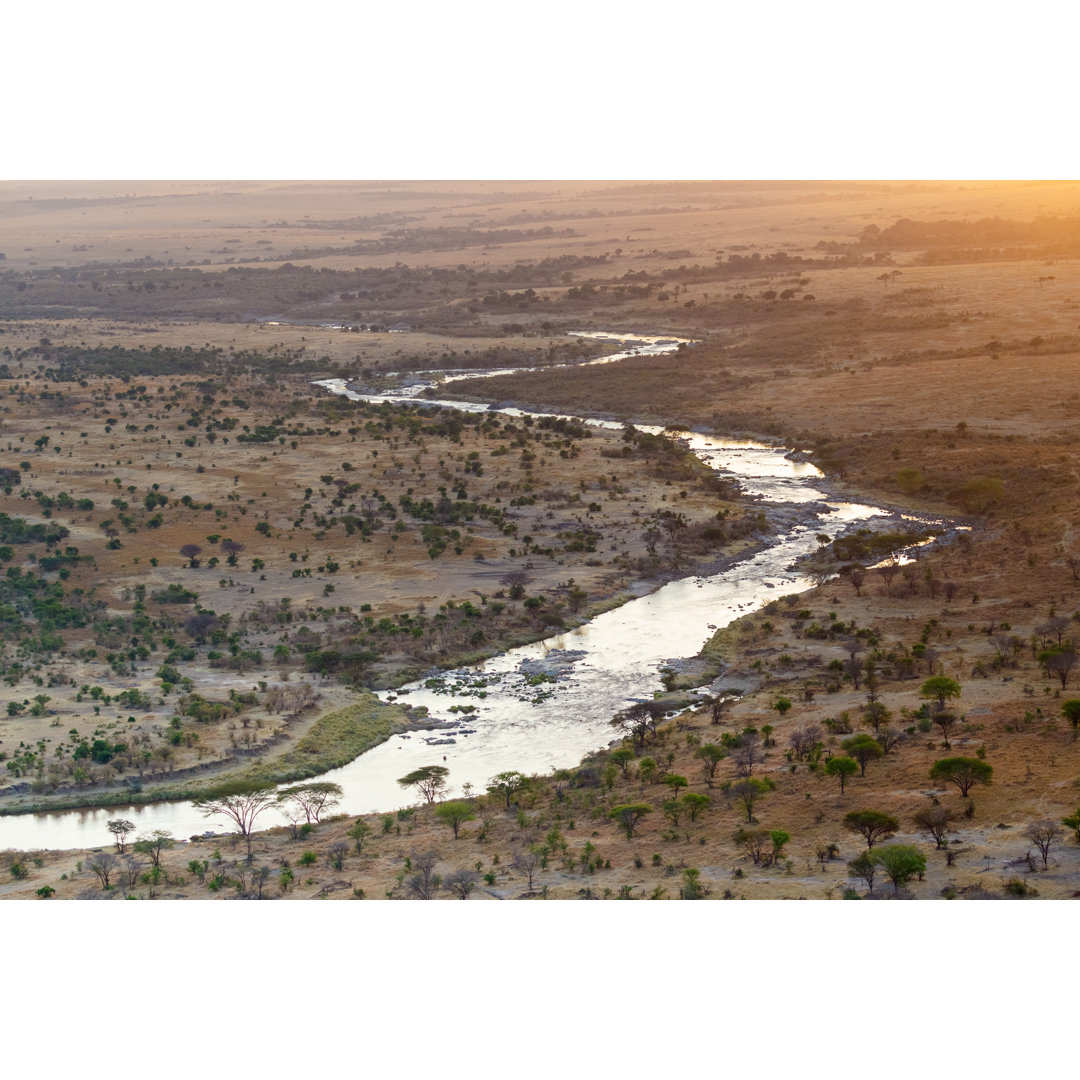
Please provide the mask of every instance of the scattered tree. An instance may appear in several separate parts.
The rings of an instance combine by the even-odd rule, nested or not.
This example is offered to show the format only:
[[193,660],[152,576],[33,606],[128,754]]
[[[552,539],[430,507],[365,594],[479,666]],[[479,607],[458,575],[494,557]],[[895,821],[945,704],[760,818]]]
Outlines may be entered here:
[[648,736],[656,733],[656,719],[648,703],[637,703],[618,713],[610,720],[610,725],[631,738],[635,747],[640,751],[643,747]]
[[443,881],[441,885],[460,900],[467,900],[476,887],[477,879],[475,872],[463,868],[451,872]]
[[517,771],[506,771],[498,774],[489,780],[487,786],[488,793],[494,796],[498,796],[505,801],[505,807],[507,811],[511,811],[511,803],[514,796],[527,787],[529,780],[525,775]]
[[955,818],[954,812],[939,804],[920,809],[914,816],[914,822],[919,831],[933,840],[938,850],[945,849],[947,842],[947,834],[953,830],[951,826]]
[[753,766],[764,763],[766,756],[760,745],[759,736],[755,733],[744,733],[740,738],[740,744],[736,749],[733,756],[736,775],[741,778],[746,778],[752,775]]
[[965,798],[970,788],[978,783],[989,784],[993,773],[992,767],[984,761],[976,758],[955,757],[937,760],[930,770],[929,778],[933,780],[943,780],[957,785]]
[[424,900],[431,900],[442,884],[441,876],[434,872],[434,868],[438,861],[438,855],[432,851],[421,855],[413,854],[410,858],[410,864],[414,872],[405,880],[406,892],[408,897]]
[[204,798],[193,801],[193,806],[206,816],[223,815],[235,823],[246,842],[248,863],[252,861],[251,845],[253,824],[256,818],[276,802],[276,792],[272,786],[251,786],[238,784],[221,788]]
[[371,826],[361,819],[356,821],[350,828],[347,833],[355,842],[358,855],[362,854],[362,848],[365,840],[373,831]]
[[884,751],[878,742],[872,736],[865,734],[860,734],[844,740],[841,745],[851,758],[855,759],[859,764],[861,776],[865,776],[866,765],[872,760],[878,760],[884,756]]
[[907,736],[905,732],[895,727],[889,727],[879,732],[875,739],[881,747],[884,755],[886,756],[900,743],[906,740]]
[[120,818],[107,821],[107,828],[114,837],[117,852],[123,854],[125,850],[126,838],[137,827],[131,822]]
[[937,702],[938,711],[945,709],[947,700],[959,697],[961,693],[961,687],[959,683],[952,679],[942,675],[938,675],[926,680],[920,688],[920,696],[926,700],[933,700]]
[[84,865],[98,877],[103,891],[110,889],[110,878],[119,869],[119,861],[113,854],[106,852],[95,852],[84,860]]
[[1030,823],[1024,830],[1024,834],[1039,850],[1042,858],[1043,870],[1047,869],[1048,863],[1048,853],[1051,846],[1059,840],[1063,834],[1061,828],[1054,822],[1047,819]]
[[186,543],[178,550],[182,557],[188,560],[188,566],[191,568],[196,568],[200,565],[198,557],[202,551],[201,546],[191,543]]
[[643,803],[617,805],[609,811],[608,817],[617,821],[626,833],[627,839],[632,839],[640,819],[646,814],[652,812],[652,806]]
[[772,844],[771,861],[774,865],[779,861],[784,847],[790,840],[790,834],[783,830],[771,830],[769,834]]
[[1068,679],[1080,656],[1070,645],[1066,644],[1040,653],[1038,659],[1044,666],[1049,676],[1056,677],[1060,681],[1062,690],[1066,690]]
[[277,795],[276,800],[280,806],[291,802],[303,812],[307,823],[319,823],[321,813],[338,805],[343,797],[343,790],[339,784],[331,782],[315,782],[284,789]]
[[899,821],[892,816],[873,810],[849,812],[842,821],[845,828],[862,836],[866,842],[868,850],[872,849],[875,843],[887,840],[893,836],[899,829]]
[[726,750],[720,745],[713,743],[704,743],[696,749],[695,756],[701,760],[706,786],[713,788],[717,767],[720,761],[726,757]]
[[226,561],[229,566],[236,566],[238,556],[244,549],[245,545],[236,541],[229,539],[225,539],[220,542],[220,548],[227,556]]
[[173,847],[175,842],[172,833],[167,830],[156,829],[149,836],[137,838],[133,845],[134,852],[149,857],[154,868],[160,870],[160,864],[162,852]]
[[419,768],[398,779],[398,784],[404,788],[415,787],[425,798],[429,805],[434,802],[436,798],[446,787],[449,770],[442,766],[433,765]]
[[946,710],[944,711],[935,712],[932,718],[934,723],[941,729],[944,748],[951,749],[951,745],[948,737],[950,732],[960,720],[955,713]]
[[859,765],[853,758],[845,756],[833,756],[826,761],[825,768],[826,773],[839,779],[841,794],[843,795],[847,779],[855,775],[859,770]]
[[1070,721],[1073,731],[1073,738],[1075,741],[1080,731],[1080,700],[1075,699],[1071,699],[1062,703],[1061,710],[1062,716]]
[[802,760],[813,752],[822,738],[823,733],[821,728],[815,724],[811,724],[792,732],[789,739],[790,744],[797,759]]
[[869,849],[847,863],[850,875],[864,881],[868,891],[872,892],[874,880],[880,866]]
[[462,801],[450,801],[440,804],[435,811],[435,817],[441,822],[452,828],[454,838],[458,839],[460,825],[466,822],[474,820],[476,815],[469,803]]
[[900,889],[915,876],[922,876],[926,869],[926,859],[914,846],[897,844],[895,845],[886,845],[873,852],[872,857],[894,884],[894,893],[898,894]]
[[748,777],[732,784],[728,790],[730,795],[742,803],[747,815],[747,824],[754,824],[753,812],[755,804],[769,789],[769,785],[760,779]]
[[534,887],[534,878],[543,863],[543,857],[539,851],[533,848],[518,850],[514,855],[511,864],[513,869],[527,878],[528,890],[532,894]]
[[672,773],[665,776],[663,782],[669,786],[673,798],[676,798],[682,789],[688,787],[688,783],[687,777]]
[[740,828],[736,833],[734,839],[736,844],[745,850],[755,865],[761,864],[767,845],[772,841],[768,830],[762,829],[749,830]]

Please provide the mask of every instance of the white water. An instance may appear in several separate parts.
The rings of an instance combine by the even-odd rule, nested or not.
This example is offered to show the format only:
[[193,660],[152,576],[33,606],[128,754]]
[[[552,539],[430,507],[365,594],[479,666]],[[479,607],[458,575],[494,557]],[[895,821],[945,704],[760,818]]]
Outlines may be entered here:
[[[661,686],[660,670],[668,659],[694,655],[717,628],[785,593],[805,592],[813,583],[789,569],[794,560],[817,549],[817,533],[837,534],[840,529],[887,513],[871,506],[833,502],[821,509],[811,506],[828,498],[812,482],[822,474],[812,465],[787,460],[784,450],[747,441],[686,434],[687,444],[713,467],[737,479],[744,491],[767,502],[806,504],[804,519],[768,548],[717,576],[681,579],[596,618],[576,630],[511,651],[475,667],[444,674],[447,684],[480,678],[491,679],[485,696],[439,694],[418,683],[381,696],[428,707],[432,716],[452,720],[461,716],[448,711],[453,704],[477,706],[453,731],[417,732],[396,736],[347,765],[319,777],[340,783],[346,793],[338,812],[357,813],[393,810],[413,801],[395,779],[422,765],[443,764],[450,770],[451,794],[467,782],[482,791],[490,777],[501,771],[544,772],[577,764],[584,754],[611,742],[610,716],[634,700],[649,699]],[[0,848],[38,849],[98,846],[111,842],[105,821],[119,816],[133,821],[140,833],[161,827],[181,839],[208,830],[229,831],[225,818],[206,819],[188,802],[38,813],[0,818]],[[517,668],[523,661],[540,660],[556,650],[582,651],[584,655],[572,661],[573,673],[531,688]],[[640,351],[671,352],[679,343],[643,339]],[[256,820],[260,829],[285,822],[271,810]],[[330,391],[358,399],[339,379],[323,383]],[[400,400],[421,391],[415,386],[408,392],[364,400]],[[456,408],[486,412],[487,406],[446,402]],[[551,694],[537,704],[520,698]],[[454,739],[451,745],[434,745],[427,740]],[[602,426],[620,428],[622,424],[598,421]],[[521,410],[498,410],[520,416]]]

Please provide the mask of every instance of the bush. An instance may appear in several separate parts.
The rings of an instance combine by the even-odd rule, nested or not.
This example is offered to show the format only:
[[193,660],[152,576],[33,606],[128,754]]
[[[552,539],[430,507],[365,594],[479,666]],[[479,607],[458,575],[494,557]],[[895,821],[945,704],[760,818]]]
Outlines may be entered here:
[[1004,890],[1007,895],[1023,898],[1038,896],[1038,890],[1019,878],[1015,877],[1007,881],[1004,886]]

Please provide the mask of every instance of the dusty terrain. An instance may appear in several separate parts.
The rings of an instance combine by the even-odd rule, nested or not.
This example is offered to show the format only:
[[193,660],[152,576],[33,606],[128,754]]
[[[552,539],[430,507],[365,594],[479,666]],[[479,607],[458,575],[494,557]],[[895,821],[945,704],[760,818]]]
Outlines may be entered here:
[[[61,628],[62,652],[45,642],[19,657],[21,628],[8,638],[5,696],[22,707],[0,722],[4,749],[28,752],[22,800],[78,784],[165,783],[171,770],[265,743],[285,725],[268,694],[305,685],[322,698],[286,707],[295,738],[355,699],[356,687],[443,662],[470,644],[452,633],[409,656],[362,622],[494,599],[507,574],[531,561],[529,595],[558,596],[558,619],[583,617],[633,582],[721,552],[649,552],[641,523],[675,505],[692,520],[741,511],[682,463],[621,455],[622,439],[466,425],[454,434],[380,428],[387,415],[326,402],[307,385],[326,375],[370,379],[387,370],[568,358],[574,329],[676,334],[702,343],[673,357],[457,384],[461,395],[772,437],[810,452],[839,491],[970,519],[970,540],[927,552],[908,575],[867,573],[861,597],[846,576],[748,618],[717,639],[735,677],[761,683],[713,723],[708,713],[671,720],[624,768],[591,761],[563,780],[541,779],[500,813],[491,795],[456,840],[428,807],[382,825],[336,869],[327,862],[351,823],[324,821],[303,841],[275,833],[257,839],[255,864],[274,868],[265,895],[279,895],[282,858],[296,871],[285,896],[310,896],[341,880],[331,896],[407,895],[413,856],[437,852],[439,873],[476,872],[474,898],[529,893],[513,853],[547,846],[532,894],[678,896],[689,868],[712,897],[836,896],[867,890],[847,869],[864,844],[842,826],[850,810],[876,809],[899,821],[892,842],[916,845],[928,864],[907,895],[1071,897],[1080,886],[1080,848],[1061,821],[1080,805],[1080,750],[1060,706],[1074,694],[1039,657],[1076,637],[1076,366],[1080,355],[1080,290],[1069,224],[1080,211],[1077,184],[558,185],[236,186],[232,190],[68,188],[0,188],[0,312],[5,466],[21,471],[0,512],[70,528],[67,586],[86,589],[98,626]],[[432,559],[418,518],[381,519],[369,536],[324,524],[375,492],[455,498],[460,482],[475,503],[557,494],[513,509],[515,518],[477,518]],[[239,850],[214,840],[164,853],[165,878],[118,891],[220,897],[252,890]],[[231,363],[188,376],[82,370],[53,379],[67,346],[221,350]],[[873,664],[877,695],[903,739],[840,788],[823,763],[863,726],[867,674],[842,669],[853,638]],[[737,783],[734,738],[772,725],[755,772],[775,782],[753,810],[761,828],[791,835],[773,867],[734,839],[747,814],[721,785]],[[30,876],[13,878],[4,895],[31,896],[45,884],[68,897],[102,890],[77,853],[12,853]],[[86,766],[34,750],[56,721],[91,742],[126,730],[151,737],[136,757]],[[950,748],[919,713],[921,683],[938,673],[961,684]],[[664,819],[669,789],[639,772],[646,756],[713,801],[693,821]],[[196,607],[153,606],[152,592],[173,585],[196,592],[223,636],[200,643],[182,627]],[[966,798],[928,774],[948,754],[983,758],[995,771]],[[357,645],[350,664],[310,669],[294,635],[315,630],[320,651],[347,626]],[[545,624],[512,604],[485,624],[488,648],[542,632]],[[183,720],[174,746],[171,704],[192,691],[231,705],[220,721]],[[914,813],[935,801],[959,814],[943,851],[915,829]],[[151,707],[93,706],[93,686],[148,694]],[[607,813],[639,799],[653,808],[628,840]],[[728,734],[727,755],[708,785],[695,746]],[[791,733],[819,725],[819,759],[789,757]],[[1060,826],[1044,866],[1025,829],[1041,820]],[[220,881],[212,892],[187,863],[213,857],[221,846]],[[94,501],[92,511],[41,505],[37,492]],[[160,669],[167,661],[193,683],[162,693]],[[901,221],[960,224],[960,233],[901,231]],[[267,443],[236,440],[290,413]],[[225,537],[244,545],[234,568],[221,555]],[[177,554],[185,542],[202,547],[196,569]],[[362,483],[338,505],[336,480]],[[1021,230],[984,226],[985,218],[1029,224]],[[296,860],[309,848],[316,858],[301,875]],[[154,483],[168,503],[146,508]]]

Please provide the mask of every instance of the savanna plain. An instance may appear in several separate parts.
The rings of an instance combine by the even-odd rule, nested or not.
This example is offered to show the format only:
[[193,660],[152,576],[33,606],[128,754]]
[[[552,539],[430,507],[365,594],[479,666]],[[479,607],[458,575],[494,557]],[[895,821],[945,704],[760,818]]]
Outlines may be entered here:
[[[1080,509],[1076,446],[1080,425],[1080,183],[58,182],[0,186],[0,898],[264,899],[1062,899],[1080,895]],[[462,788],[433,744],[431,763],[400,777],[400,802],[369,815],[339,814],[339,792],[321,776],[398,733],[437,733],[441,718],[380,693],[566,630],[677,578],[714,573],[770,545],[780,524],[730,476],[705,468],[678,437],[688,430],[770,443],[818,466],[828,498],[888,507],[890,527],[823,534],[802,568],[814,587],[776,598],[727,625],[611,718],[610,745],[545,776],[514,769]],[[118,811],[86,850],[24,850],[4,842],[13,815],[116,806]],[[181,798],[224,812],[193,837],[136,828],[125,807]],[[435,370],[507,372],[443,383],[408,401],[351,400],[318,384],[329,379],[375,397]],[[620,334],[682,340],[670,353],[583,364],[618,349]],[[424,394],[550,415],[424,405]],[[951,523],[933,543],[913,518]],[[290,824],[259,828],[270,805]]]

